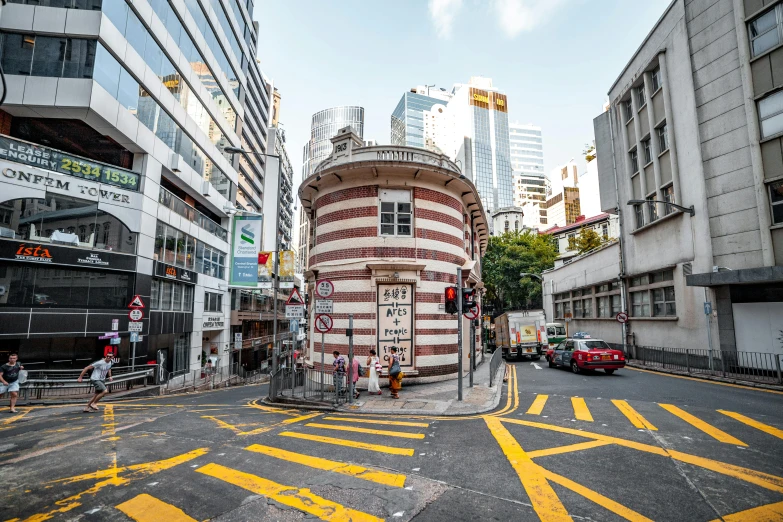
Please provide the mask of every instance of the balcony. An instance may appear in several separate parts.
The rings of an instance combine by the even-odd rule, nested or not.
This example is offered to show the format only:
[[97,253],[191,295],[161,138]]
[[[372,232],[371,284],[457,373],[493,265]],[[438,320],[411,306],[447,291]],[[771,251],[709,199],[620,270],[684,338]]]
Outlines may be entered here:
[[159,196],[159,203],[164,207],[169,209],[199,226],[220,239],[227,242],[228,238],[228,234],[227,230],[181,199],[166,189],[161,186]]

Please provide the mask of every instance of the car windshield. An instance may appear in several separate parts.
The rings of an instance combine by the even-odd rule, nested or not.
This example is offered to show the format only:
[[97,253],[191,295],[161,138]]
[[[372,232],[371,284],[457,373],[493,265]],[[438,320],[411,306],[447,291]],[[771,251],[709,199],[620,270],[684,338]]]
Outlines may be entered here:
[[612,349],[605,341],[597,340],[590,340],[588,341],[581,341],[581,346],[589,350],[600,349]]

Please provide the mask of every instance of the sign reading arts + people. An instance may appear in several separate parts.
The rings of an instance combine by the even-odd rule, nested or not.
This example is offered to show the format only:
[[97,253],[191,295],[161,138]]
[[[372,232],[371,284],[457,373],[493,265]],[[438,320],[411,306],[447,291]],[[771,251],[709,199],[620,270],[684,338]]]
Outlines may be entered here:
[[392,347],[397,347],[397,353],[400,357],[400,364],[404,367],[412,367],[414,355],[413,332],[413,286],[409,284],[380,284],[378,288],[377,311],[378,333],[377,352],[384,362],[388,362]]

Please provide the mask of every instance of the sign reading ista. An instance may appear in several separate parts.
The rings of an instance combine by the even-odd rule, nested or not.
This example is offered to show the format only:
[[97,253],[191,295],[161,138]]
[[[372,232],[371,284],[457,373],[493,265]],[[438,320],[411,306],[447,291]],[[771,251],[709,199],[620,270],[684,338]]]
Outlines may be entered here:
[[156,261],[154,268],[154,274],[159,277],[177,280],[186,283],[193,284],[197,284],[197,273],[183,268],[170,265]]
[[62,265],[81,267],[95,267],[126,271],[136,271],[136,257],[132,255],[126,255],[100,251],[94,251],[43,244],[28,241],[8,240],[0,240],[0,259],[15,261],[32,262],[41,264]]

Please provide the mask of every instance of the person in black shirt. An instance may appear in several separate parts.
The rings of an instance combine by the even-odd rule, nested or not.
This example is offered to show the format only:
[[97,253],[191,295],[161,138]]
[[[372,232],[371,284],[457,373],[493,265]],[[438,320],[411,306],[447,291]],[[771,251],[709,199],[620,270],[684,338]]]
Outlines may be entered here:
[[4,364],[0,367],[0,397],[8,391],[10,398],[10,413],[17,413],[15,406],[18,398],[19,384],[18,379],[20,370],[25,369],[18,361],[18,355],[14,353],[9,354],[8,363]]

